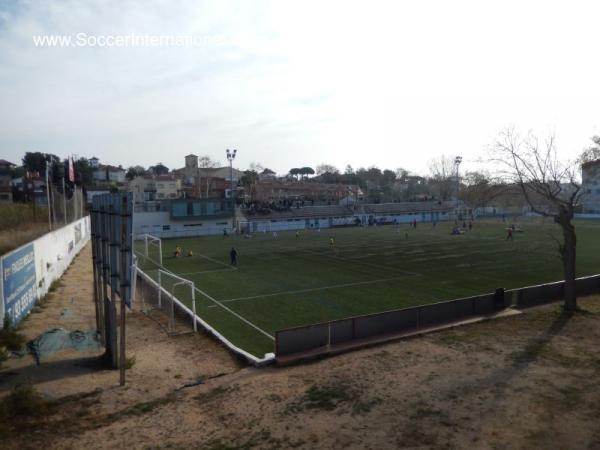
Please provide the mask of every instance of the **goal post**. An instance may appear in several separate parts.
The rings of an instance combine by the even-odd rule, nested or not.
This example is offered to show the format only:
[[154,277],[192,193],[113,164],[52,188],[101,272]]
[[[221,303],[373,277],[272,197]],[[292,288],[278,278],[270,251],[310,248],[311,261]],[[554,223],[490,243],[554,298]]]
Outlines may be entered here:
[[176,318],[187,315],[192,319],[194,332],[197,332],[196,311],[195,284],[191,281],[159,268],[157,276],[158,289],[157,302],[157,308],[167,313],[168,317],[168,332],[171,334],[176,334]]
[[161,238],[148,234],[142,234],[137,237],[137,240],[142,242],[143,246],[140,252],[144,258],[154,263],[161,267],[163,262],[162,243]]

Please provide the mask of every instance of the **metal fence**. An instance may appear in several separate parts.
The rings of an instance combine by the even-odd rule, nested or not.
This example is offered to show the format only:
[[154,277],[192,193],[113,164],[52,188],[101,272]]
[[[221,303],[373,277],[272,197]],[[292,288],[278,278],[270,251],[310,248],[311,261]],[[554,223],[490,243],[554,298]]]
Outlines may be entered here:
[[[141,305],[141,311],[160,325],[168,335],[178,335],[197,331],[197,327],[195,307],[195,294],[194,283],[190,281],[161,270],[157,272],[158,281],[153,279],[147,274],[138,270],[138,275],[141,281],[138,286],[138,293]],[[177,298],[177,295],[190,299],[192,308],[189,308]]]
[[[456,323],[469,319],[487,316],[501,311],[514,305],[518,308],[525,308],[554,302],[563,299],[564,281],[510,290],[499,289],[494,293],[402,309],[332,321],[281,330],[276,332],[276,357],[282,357],[306,352],[327,353],[335,346],[346,344],[349,348],[367,343],[413,332],[421,331],[441,325]],[[577,295],[583,296],[600,293],[600,275],[577,278]]]
[[63,185],[57,185],[51,184],[49,191],[49,220],[51,224],[51,229],[56,229],[66,225],[87,215],[87,211],[85,197],[81,187],[75,187],[71,189],[67,188]]

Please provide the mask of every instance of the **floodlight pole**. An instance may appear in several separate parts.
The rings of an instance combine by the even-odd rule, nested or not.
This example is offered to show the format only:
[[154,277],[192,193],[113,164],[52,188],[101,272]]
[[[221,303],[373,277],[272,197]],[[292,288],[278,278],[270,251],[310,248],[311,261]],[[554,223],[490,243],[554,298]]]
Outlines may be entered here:
[[237,151],[236,149],[232,150],[226,149],[226,154],[230,167],[230,176],[231,190],[230,195],[232,203],[232,233],[234,228],[235,216],[235,199],[233,179],[233,160],[235,159]]
[[459,187],[460,183],[459,172],[459,167],[462,161],[462,157],[458,155],[455,159],[454,163],[456,168],[456,207],[457,215],[458,217],[459,201]]

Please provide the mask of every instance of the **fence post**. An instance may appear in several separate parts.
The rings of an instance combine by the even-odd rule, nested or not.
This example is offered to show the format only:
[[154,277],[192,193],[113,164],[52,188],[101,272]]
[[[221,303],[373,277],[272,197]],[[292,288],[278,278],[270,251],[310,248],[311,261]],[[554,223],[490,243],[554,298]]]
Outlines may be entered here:
[[159,269],[158,274],[158,305],[159,309],[162,309],[162,305],[161,300],[162,295],[161,290],[162,292],[161,277],[161,273]]
[[193,321],[193,326],[194,332],[197,332],[196,311],[196,305],[195,294],[195,290],[193,285],[191,285],[192,289],[192,301]]
[[495,290],[494,297],[494,309],[497,311],[501,310],[505,308],[505,297],[504,288],[498,288]]
[[141,277],[141,281],[142,281],[140,288],[141,286],[141,301],[142,307],[141,305],[142,312],[146,313],[145,302],[145,286],[146,280]]
[[170,297],[171,305],[171,311],[169,321],[169,330],[172,334],[174,331],[174,301],[175,297],[174,295],[175,289],[175,285],[172,287],[172,291],[169,296]]

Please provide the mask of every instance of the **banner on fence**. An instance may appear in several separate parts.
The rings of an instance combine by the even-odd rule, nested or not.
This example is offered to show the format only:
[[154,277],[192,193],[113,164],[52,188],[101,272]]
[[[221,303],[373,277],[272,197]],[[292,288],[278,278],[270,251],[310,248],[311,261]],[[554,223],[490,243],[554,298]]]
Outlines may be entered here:
[[18,323],[33,307],[37,299],[37,293],[34,244],[30,243],[5,257],[2,260],[2,290],[4,301],[5,314],[10,320],[14,324]]

